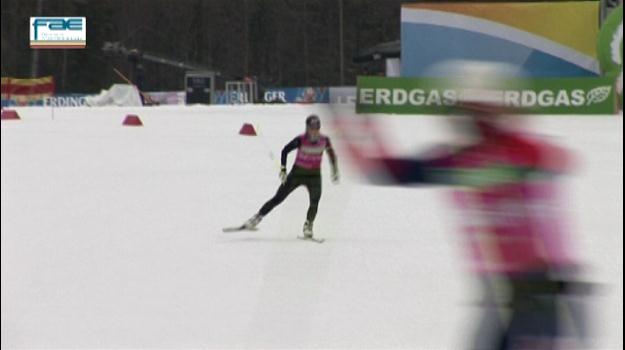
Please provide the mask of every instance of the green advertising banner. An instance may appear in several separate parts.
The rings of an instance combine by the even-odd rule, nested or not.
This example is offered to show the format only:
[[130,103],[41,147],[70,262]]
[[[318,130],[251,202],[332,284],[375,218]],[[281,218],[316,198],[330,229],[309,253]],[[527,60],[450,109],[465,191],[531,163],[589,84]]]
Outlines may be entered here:
[[[506,86],[506,88],[492,89],[488,90],[490,96],[495,96],[498,104],[519,108],[523,113],[538,114],[613,114],[616,110],[616,102],[614,88],[614,77],[534,79],[508,79],[500,81],[498,86]],[[437,78],[405,78],[359,77],[357,84],[356,113],[424,114],[450,114],[453,110],[453,106],[466,95],[481,91],[470,86],[463,86],[463,82]]]

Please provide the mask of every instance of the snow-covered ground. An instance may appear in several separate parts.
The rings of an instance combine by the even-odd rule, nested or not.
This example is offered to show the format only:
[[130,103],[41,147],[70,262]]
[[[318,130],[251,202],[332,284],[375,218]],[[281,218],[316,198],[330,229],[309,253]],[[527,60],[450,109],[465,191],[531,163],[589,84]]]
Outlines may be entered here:
[[[342,184],[332,186],[326,160],[323,194],[314,231],[327,242],[320,245],[295,239],[302,229],[308,198],[305,189],[299,189],[263,221],[258,232],[223,235],[221,228],[242,223],[271,197],[279,184],[277,166],[270,153],[278,155],[282,146],[303,130],[303,119],[312,112],[328,118],[326,106],[285,106],[109,108],[20,108],[21,121],[1,121],[1,179],[2,348],[205,348],[278,347],[458,349],[465,343],[478,307],[472,281],[463,268],[463,253],[443,190],[375,187],[358,182],[338,147]],[[587,279],[605,286],[593,299],[594,348],[623,349],[623,118],[614,116],[534,117],[529,127],[576,152],[578,171],[566,180],[570,224],[582,261],[587,263]],[[424,116],[389,116],[385,125],[396,138],[400,151],[447,139],[450,131],[442,117]],[[146,125],[142,127],[121,127],[121,121],[127,113],[137,113]],[[239,137],[238,130],[245,121],[257,125],[260,137]]]

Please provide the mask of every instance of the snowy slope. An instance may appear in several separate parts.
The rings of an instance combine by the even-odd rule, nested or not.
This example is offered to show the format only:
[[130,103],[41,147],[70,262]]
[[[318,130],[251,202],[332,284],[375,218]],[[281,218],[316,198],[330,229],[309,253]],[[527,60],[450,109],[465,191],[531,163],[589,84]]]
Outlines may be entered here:
[[[278,155],[282,146],[303,130],[303,118],[313,111],[325,118],[330,114],[323,106],[284,106],[108,108],[20,108],[21,121],[3,121],[1,162],[2,348],[104,347],[279,347],[455,349],[464,345],[477,307],[471,279],[462,268],[463,255],[443,190],[370,187],[357,181],[338,147],[343,183],[332,186],[326,161],[323,192],[315,232],[328,240],[321,245],[296,240],[303,223],[308,200],[306,190],[299,189],[263,221],[258,232],[224,235],[220,228],[242,223],[272,196],[278,185],[277,164],[270,154]],[[578,154],[578,172],[566,180],[571,221],[580,256],[588,265],[588,279],[607,286],[594,300],[595,347],[615,349],[623,348],[623,118],[611,116],[581,117],[546,116],[533,119],[531,130],[550,136]],[[442,117],[388,117],[387,130],[398,138],[397,149],[405,151],[450,137]],[[243,137],[236,134],[244,122],[254,123],[263,135],[259,137]],[[138,113],[145,125],[136,129],[119,125],[127,113]]]

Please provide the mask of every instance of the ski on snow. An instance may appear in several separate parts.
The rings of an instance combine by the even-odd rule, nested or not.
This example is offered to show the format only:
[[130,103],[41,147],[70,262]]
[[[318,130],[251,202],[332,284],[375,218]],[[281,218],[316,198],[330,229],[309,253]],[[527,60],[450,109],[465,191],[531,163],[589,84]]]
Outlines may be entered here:
[[[248,228],[244,226],[246,225],[240,225],[242,226],[227,227],[223,228],[222,231],[224,233],[232,233],[246,231],[256,231],[259,229],[257,228]],[[322,238],[309,237],[301,236],[297,236],[298,239],[301,240],[313,242],[318,243],[322,243],[326,240]]]
[[324,242],[326,240],[322,238],[309,237],[301,236],[297,236],[298,239],[308,241],[314,242],[319,244]]
[[244,231],[256,231],[259,229],[255,228],[248,228],[244,226],[246,225],[240,225],[242,226],[226,227],[221,230],[225,233],[228,233]]

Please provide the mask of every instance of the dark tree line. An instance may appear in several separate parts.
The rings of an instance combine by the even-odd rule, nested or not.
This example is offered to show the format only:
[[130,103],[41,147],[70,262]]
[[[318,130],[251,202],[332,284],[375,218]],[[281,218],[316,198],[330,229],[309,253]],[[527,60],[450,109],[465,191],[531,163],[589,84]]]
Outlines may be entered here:
[[[129,60],[119,57],[108,57],[100,50],[105,41],[119,41],[126,47],[177,60],[194,63],[220,71],[225,80],[254,75],[263,86],[307,86],[354,85],[357,74],[363,71],[363,65],[352,62],[352,58],[359,50],[384,42],[399,39],[401,0],[2,0],[1,32],[2,36],[2,76],[22,77],[51,75],[55,77],[58,92],[96,92],[122,80],[113,72],[113,66],[126,73],[130,72]],[[34,15],[55,16],[85,16],[87,20],[87,48],[70,50],[33,50],[29,49],[29,17]],[[177,90],[183,87],[183,71],[166,65],[144,62],[146,90]],[[341,46],[340,37],[341,22],[343,31],[343,76],[340,63]]]
[[[132,70],[128,59],[107,57],[100,49],[105,41],[118,41],[125,46],[171,59],[195,63],[221,72],[223,80],[255,75],[262,86],[321,86],[354,85],[356,77],[372,67],[380,67],[380,63],[367,66],[361,63],[353,63],[352,58],[358,51],[381,43],[400,39],[400,10],[402,2],[415,2],[427,0],[144,0],[1,0],[1,68],[2,76],[22,77],[51,75],[55,77],[58,92],[96,92],[122,80],[112,71],[114,67],[129,75]],[[87,20],[87,49],[78,50],[33,50],[29,49],[29,17],[37,15],[85,16]],[[159,64],[144,62],[144,90],[178,90],[183,88],[183,70]],[[601,0],[607,3],[618,3],[618,0]],[[341,27],[343,32],[343,46],[340,39]],[[341,68],[341,46],[344,60]],[[509,0],[485,0],[505,2]]]

